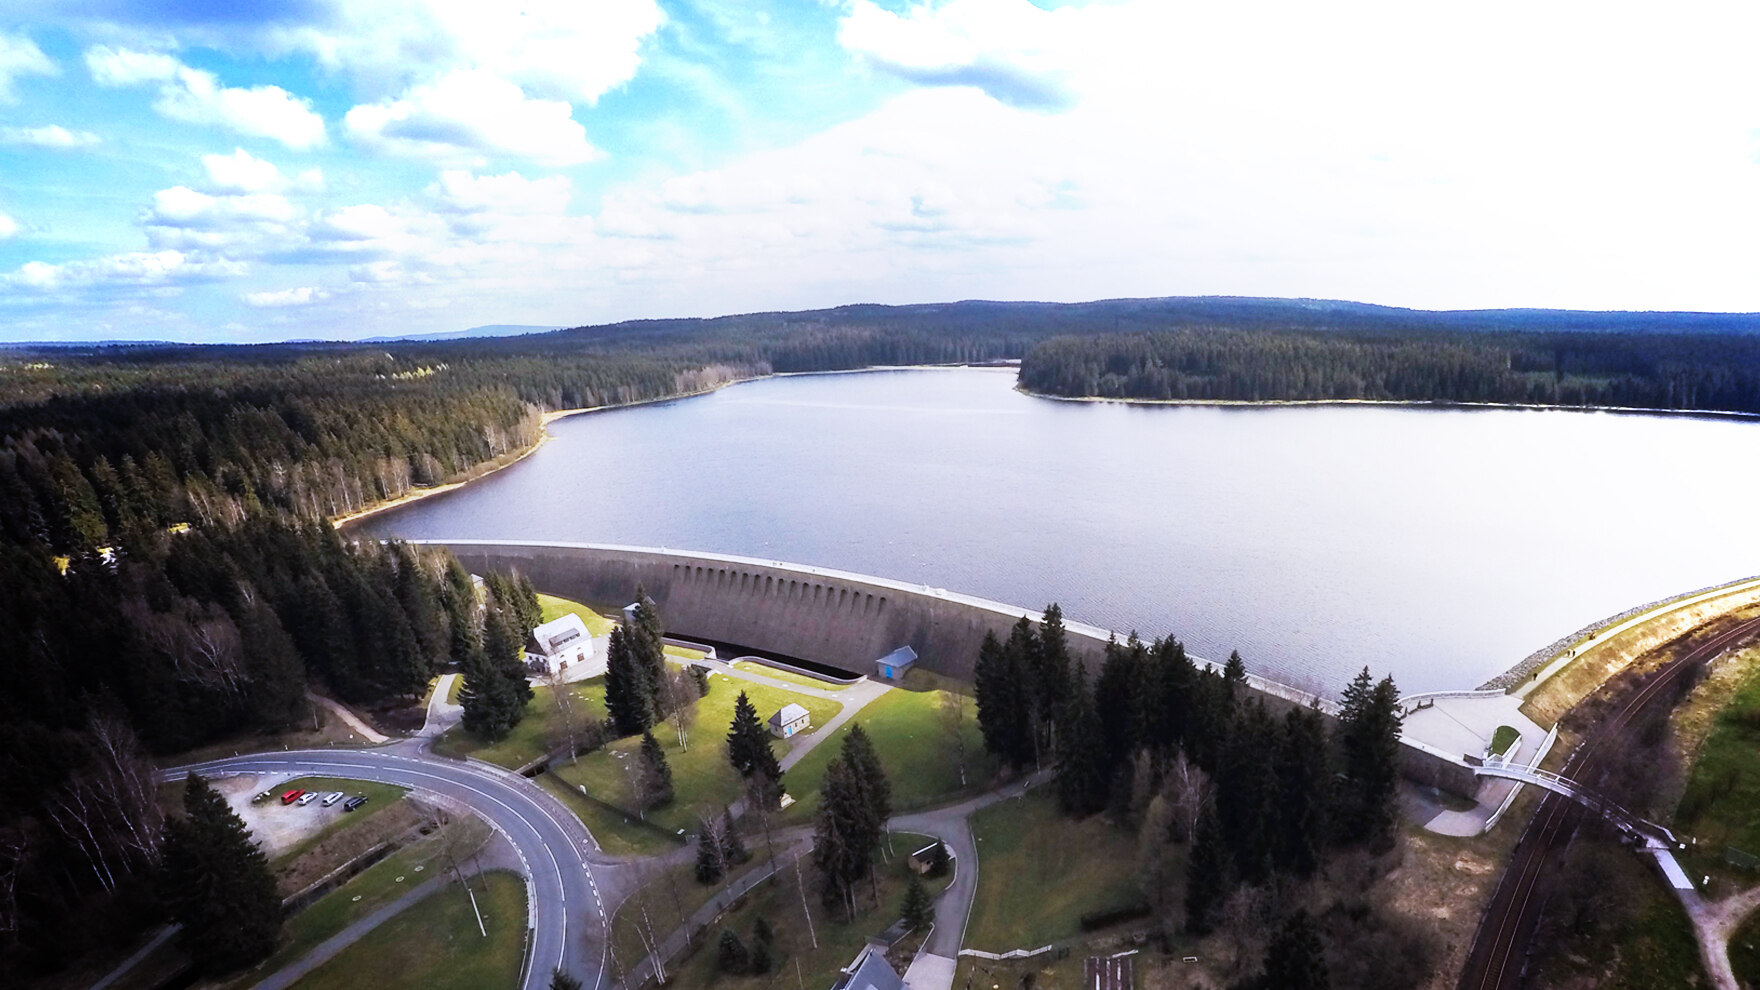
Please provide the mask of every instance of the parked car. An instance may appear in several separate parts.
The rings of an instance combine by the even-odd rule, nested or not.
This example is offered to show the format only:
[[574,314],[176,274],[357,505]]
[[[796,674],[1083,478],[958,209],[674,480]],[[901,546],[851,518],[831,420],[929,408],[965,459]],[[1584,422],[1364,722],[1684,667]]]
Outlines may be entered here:
[[281,804],[286,805],[291,804],[302,797],[306,792],[302,789],[289,789],[281,795]]
[[320,796],[317,792],[305,791],[301,795],[297,800],[297,804],[302,807],[310,804]]
[[325,795],[322,801],[323,807],[330,807],[345,797],[345,793],[340,791],[335,791]]
[[352,812],[367,802],[369,798],[365,795],[358,795],[347,800],[343,807],[345,812]]
[[272,789],[266,789],[253,796],[251,804],[261,804],[269,800],[275,796]]

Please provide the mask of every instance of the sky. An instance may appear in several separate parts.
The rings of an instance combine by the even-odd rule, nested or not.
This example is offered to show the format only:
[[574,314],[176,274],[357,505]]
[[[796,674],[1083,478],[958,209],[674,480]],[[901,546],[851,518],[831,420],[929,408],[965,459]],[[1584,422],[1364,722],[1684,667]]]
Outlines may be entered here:
[[435,332],[493,323],[569,326],[640,318],[978,298],[1068,301],[1131,296],[1234,295],[1328,298],[1437,309],[1513,307],[1760,311],[1760,81],[1751,69],[1760,5],[1745,3],[1379,3],[985,0],[278,0],[10,0],[0,11],[0,340],[159,339],[228,342]]

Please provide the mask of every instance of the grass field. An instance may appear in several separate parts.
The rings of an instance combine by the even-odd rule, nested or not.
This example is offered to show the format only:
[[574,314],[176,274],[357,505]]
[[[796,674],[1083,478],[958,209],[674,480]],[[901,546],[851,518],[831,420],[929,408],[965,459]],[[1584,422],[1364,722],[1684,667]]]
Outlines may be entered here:
[[464,857],[479,848],[491,834],[489,827],[472,815],[456,820],[439,832],[423,838],[395,852],[287,920],[282,945],[268,960],[228,980],[227,987],[248,987],[299,958],[343,928],[388,903],[445,868],[445,855],[449,843],[455,856]]
[[[984,789],[997,768],[994,761],[984,750],[982,737],[970,699],[943,691],[890,690],[857,713],[848,724],[861,724],[874,743],[892,787],[894,811],[904,812],[940,804],[966,793]],[[827,765],[838,754],[848,723],[834,737],[820,744],[789,771],[786,779],[797,803],[788,810],[786,820],[807,821],[819,806],[819,788]],[[966,711],[962,733],[967,764],[963,788],[949,733],[942,723],[941,704],[949,697],[962,698]]]
[[1491,754],[1500,755],[1506,753],[1509,749],[1519,738],[1519,732],[1515,728],[1505,725],[1499,725],[1495,731],[1491,743],[1490,750]]
[[1739,982],[1746,987],[1760,986],[1760,912],[1749,916],[1730,936],[1728,946],[1731,966]]
[[518,981],[523,957],[526,909],[523,881],[511,873],[495,872],[471,880],[488,935],[482,936],[470,901],[461,886],[453,882],[394,917],[294,985],[299,990],[353,990],[364,986],[378,990],[472,990],[483,987],[511,987]]
[[[714,987],[718,990],[768,990],[781,987],[823,988],[833,985],[840,969],[851,961],[869,938],[898,919],[909,875],[903,854],[879,864],[879,907],[870,903],[866,885],[859,896],[860,913],[849,923],[826,912],[814,888],[811,864],[803,861],[806,905],[793,867],[752,891],[717,923],[705,930],[693,955],[675,961],[671,973],[675,985],[694,988]],[[759,915],[765,916],[775,931],[778,966],[766,975],[723,974],[717,971],[715,943],[723,929],[732,930],[749,944],[753,923]],[[900,834],[897,844],[900,849],[914,842],[919,846],[929,841],[926,837]],[[811,927],[819,945],[814,949],[803,911],[811,911]],[[932,895],[944,887],[951,877],[929,882]]]
[[1083,914],[1134,903],[1142,899],[1134,878],[1137,860],[1135,836],[1103,823],[1098,815],[1078,822],[1062,816],[1051,788],[1040,787],[1021,799],[1004,801],[974,814],[969,821],[978,844],[980,870],[977,892],[965,940],[967,946],[993,952],[1032,948],[1080,933],[1079,920]]
[[[709,693],[698,701],[696,723],[690,734],[691,744],[686,752],[669,725],[657,726],[653,734],[663,747],[672,772],[676,798],[671,805],[649,811],[646,820],[668,831],[693,831],[699,809],[716,814],[739,796],[739,780],[725,757],[725,739],[738,693],[745,690],[763,720],[790,701],[800,704],[810,712],[815,726],[835,716],[843,707],[837,702],[712,674]],[[585,786],[591,796],[619,808],[630,808],[624,767],[639,751],[640,737],[628,737],[580,757],[578,763],[554,767],[552,773],[573,789]],[[779,755],[785,751],[779,739],[775,747]],[[793,794],[792,778],[784,776]]]
[[852,685],[844,684],[783,670],[760,663],[744,660],[733,662],[730,666],[736,669],[795,685],[833,691],[842,690]]
[[585,797],[552,770],[535,778],[538,784],[558,797],[584,824],[604,851],[616,856],[654,854],[664,852],[679,845],[680,838],[656,825],[648,825],[631,816]]
[[[335,819],[275,857],[274,863],[284,863],[293,860],[328,836],[344,829],[361,823],[403,797],[408,790],[392,785],[367,781],[324,777],[302,777],[277,785],[274,789],[278,793],[295,788],[322,793],[341,790],[350,796],[365,795],[370,799],[367,804],[355,812],[338,815]],[[290,812],[310,809],[292,808]]]
[[551,595],[541,593],[537,595],[543,621],[548,622],[570,613],[578,615],[586,626],[590,634],[595,637],[608,635],[616,624],[615,620],[602,615],[578,602]]
[[[508,768],[520,767],[544,754],[561,742],[553,739],[557,712],[551,687],[539,686],[534,688],[534,697],[527,705],[525,715],[507,737],[493,744],[487,744],[461,727],[453,729],[435,743],[435,750],[443,755],[470,756]],[[605,718],[603,677],[565,685],[563,689],[571,692],[593,718]]]
[[1619,905],[1594,913],[1585,932],[1567,930],[1551,933],[1538,946],[1534,985],[1550,987],[1594,987],[1598,990],[1669,990],[1710,986],[1701,964],[1692,925],[1674,894],[1656,877],[1654,867],[1623,849],[1616,849],[1605,859],[1605,870],[1595,873],[1595,882],[1621,891]]
[[1699,749],[1676,812],[1675,826],[1696,836],[1701,844],[1718,851],[1731,845],[1751,854],[1760,855],[1760,762],[1753,758],[1760,745],[1760,666],[1749,671],[1727,703],[1715,716]]

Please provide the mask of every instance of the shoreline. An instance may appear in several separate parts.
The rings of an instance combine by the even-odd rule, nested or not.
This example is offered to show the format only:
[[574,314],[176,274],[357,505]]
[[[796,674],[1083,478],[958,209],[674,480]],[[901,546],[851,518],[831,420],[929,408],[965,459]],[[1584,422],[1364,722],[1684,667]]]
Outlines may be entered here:
[[541,431],[538,440],[509,460],[466,478],[427,488],[412,489],[404,494],[343,515],[328,517],[332,528],[339,531],[364,519],[412,504],[427,498],[450,493],[514,465],[534,453],[553,437],[547,427],[555,421],[581,415],[628,409],[708,395],[730,386],[774,378],[853,374],[889,371],[980,370],[1018,368],[1019,360],[992,363],[920,365],[882,365],[859,368],[796,372],[775,372],[732,379],[698,390],[622,403],[544,411],[540,421]]
[[1722,410],[1692,410],[1643,407],[1559,405],[1553,404],[1477,402],[1452,400],[1340,399],[1272,399],[1250,400],[1208,399],[1154,399],[1095,396],[1064,396],[1038,392],[1017,384],[1014,391],[1031,398],[1073,403],[1113,403],[1132,406],[1170,406],[1230,408],[1322,407],[1373,406],[1459,410],[1506,410],[1627,414],[1632,415],[1749,420],[1760,420],[1760,413]]

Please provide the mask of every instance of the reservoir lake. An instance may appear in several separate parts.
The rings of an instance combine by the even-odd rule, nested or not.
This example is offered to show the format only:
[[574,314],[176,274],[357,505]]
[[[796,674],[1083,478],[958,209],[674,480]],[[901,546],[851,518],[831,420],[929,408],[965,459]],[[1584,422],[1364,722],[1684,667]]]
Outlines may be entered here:
[[678,401],[563,418],[549,425],[554,438],[522,462],[457,490],[365,519],[354,531],[376,537],[574,541],[710,551],[843,569],[1039,608],[1057,600],[1068,618],[1149,637],[1173,634],[1198,655],[1219,660],[1238,648],[1252,671],[1334,695],[1359,667],[1393,674],[1403,693],[1475,687],[1577,627],[1637,605],[1760,572],[1753,515],[1760,486],[1760,422],[1742,419],[1561,411],[1354,406],[1212,407],[1060,402],[1016,393],[1013,369],[927,369],[769,378]]

